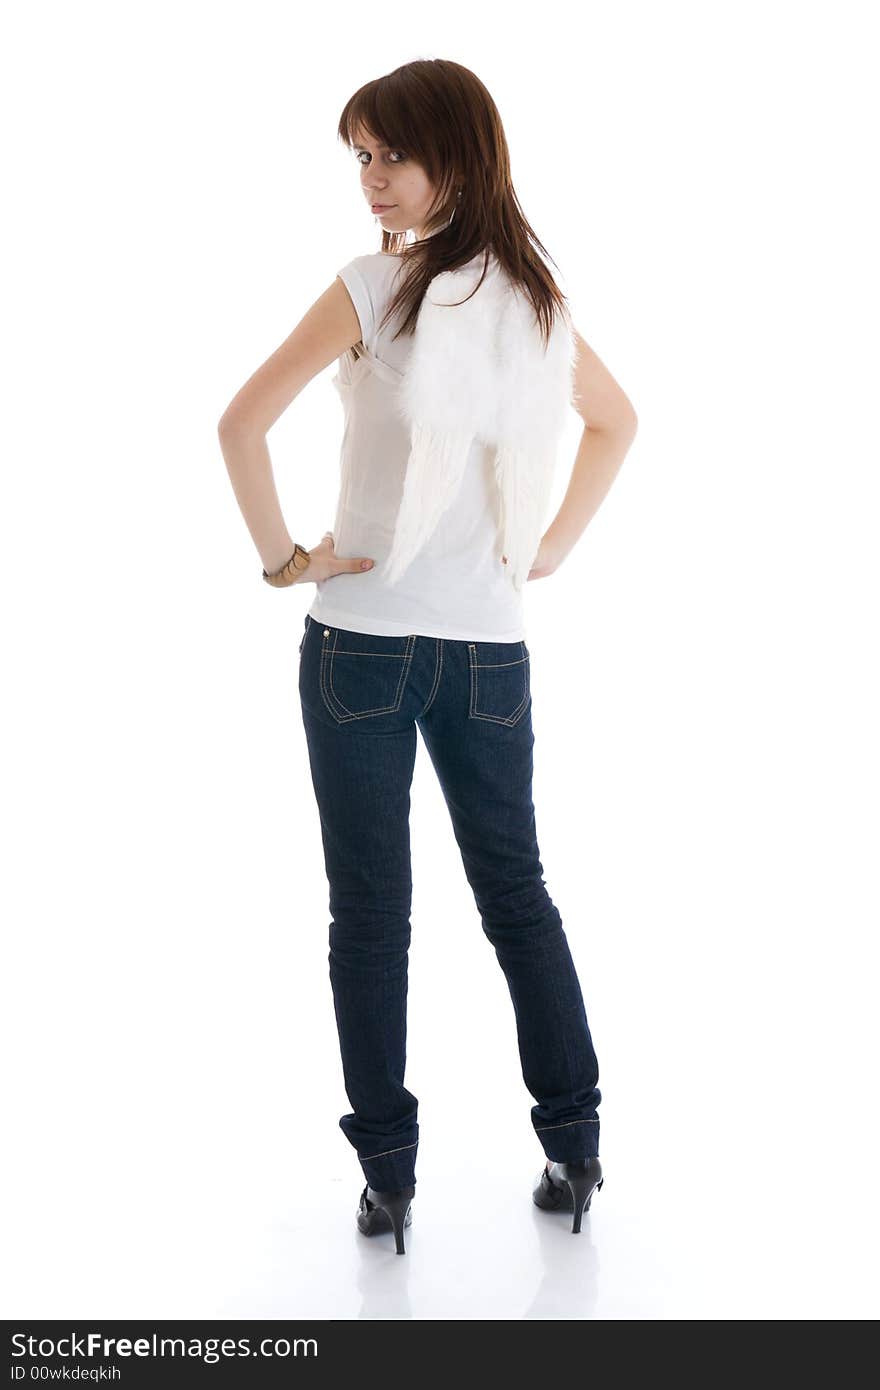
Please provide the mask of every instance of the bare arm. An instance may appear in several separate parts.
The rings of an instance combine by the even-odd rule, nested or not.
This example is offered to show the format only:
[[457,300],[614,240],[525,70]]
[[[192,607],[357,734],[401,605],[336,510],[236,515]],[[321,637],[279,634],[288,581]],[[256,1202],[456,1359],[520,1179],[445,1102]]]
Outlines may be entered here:
[[618,383],[581,336],[575,331],[578,348],[573,406],[585,423],[566,494],[557,513],[544,535],[529,577],[534,580],[552,573],[571,551],[607,494],[635,437],[638,422],[633,406]]
[[[218,424],[220,445],[237,501],[267,573],[277,570],[288,561],[295,545],[281,513],[266,437],[269,430],[308,383],[360,338],[360,323],[347,290],[338,276],[306,313],[289,337],[252,375],[228,405]],[[362,557],[335,559],[331,540],[326,539],[311,549],[312,559],[302,578],[318,581],[337,573],[362,569]]]

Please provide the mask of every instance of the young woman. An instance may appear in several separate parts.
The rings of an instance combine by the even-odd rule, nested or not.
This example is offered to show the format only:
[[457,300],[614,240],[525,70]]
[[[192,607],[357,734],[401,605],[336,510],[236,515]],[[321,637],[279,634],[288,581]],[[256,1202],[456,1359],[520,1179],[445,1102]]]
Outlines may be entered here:
[[[529,652],[525,639],[521,592],[502,544],[502,519],[531,494],[528,472],[506,493],[491,450],[476,435],[459,450],[459,476],[451,483],[449,438],[436,437],[415,462],[421,431],[400,408],[418,344],[424,374],[427,287],[445,271],[495,275],[482,301],[502,316],[485,361],[475,356],[471,329],[488,321],[451,306],[438,328],[451,352],[437,367],[452,372],[456,355],[471,352],[480,390],[459,381],[449,429],[469,410],[492,418],[491,384],[509,345],[512,360],[533,333],[544,343],[567,310],[511,186],[506,138],[493,99],[471,71],[450,61],[424,60],[408,64],[356,91],[341,113],[339,135],[355,154],[363,196],[382,227],[382,250],[350,261],[286,340],[236,395],[220,422],[221,444],[233,487],[271,585],[316,583],[300,648],[300,699],[330,889],[330,974],[349,1111],[338,1123],[356,1151],[366,1180],[356,1218],[363,1233],[393,1229],[399,1254],[412,1215],[418,1142],[417,1099],[404,1085],[411,890],[409,799],[419,729],[439,778],[474,898],[510,990],[533,1128],[547,1160],[531,1195],[540,1208],[572,1210],[574,1232],[603,1177],[599,1160],[598,1065],[566,934],[543,880],[532,799],[533,744]],[[308,551],[293,541],[279,509],[266,442],[269,428],[311,379],[339,358],[335,383],[347,415],[335,529]],[[607,492],[636,434],[636,415],[626,395],[569,321],[571,403],[585,424],[563,506],[528,553],[527,579],[543,579],[558,570]],[[388,569],[408,497],[409,548],[393,579]],[[507,307],[525,302],[533,328],[507,315]],[[499,433],[519,404],[515,391],[499,414]]]

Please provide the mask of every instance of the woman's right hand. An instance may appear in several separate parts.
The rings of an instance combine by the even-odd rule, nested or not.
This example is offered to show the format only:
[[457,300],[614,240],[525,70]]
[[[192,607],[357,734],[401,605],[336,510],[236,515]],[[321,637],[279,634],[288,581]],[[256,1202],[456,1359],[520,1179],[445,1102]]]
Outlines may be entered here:
[[346,558],[335,556],[335,544],[332,532],[328,531],[324,535],[320,543],[309,550],[309,563],[293,583],[313,582],[319,583],[338,574],[367,571],[373,567],[374,560],[364,557]]

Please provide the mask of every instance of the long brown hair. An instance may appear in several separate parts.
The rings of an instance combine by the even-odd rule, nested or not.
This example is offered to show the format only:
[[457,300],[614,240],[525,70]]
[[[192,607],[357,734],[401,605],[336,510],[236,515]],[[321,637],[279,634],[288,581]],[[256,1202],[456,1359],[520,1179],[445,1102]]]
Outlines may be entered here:
[[457,269],[484,252],[483,272],[475,292],[485,275],[490,251],[513,283],[523,289],[532,304],[546,345],[557,313],[568,305],[566,299],[538,252],[555,264],[525,218],[512,184],[507,141],[496,105],[483,83],[465,66],[441,58],[412,61],[364,85],[349,98],[339,119],[338,136],[352,150],[355,136],[362,131],[420,164],[437,193],[424,227],[427,236],[406,246],[406,232],[382,231],[382,252],[400,255],[409,264],[381,322],[399,313],[402,321],[394,337],[414,331],[421,303],[431,278],[444,271]]

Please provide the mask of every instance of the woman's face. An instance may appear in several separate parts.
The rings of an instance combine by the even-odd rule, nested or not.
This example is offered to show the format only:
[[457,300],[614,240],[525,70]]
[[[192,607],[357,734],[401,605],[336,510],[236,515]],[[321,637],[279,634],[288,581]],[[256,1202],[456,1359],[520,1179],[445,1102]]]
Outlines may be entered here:
[[422,229],[435,196],[435,190],[422,167],[404,152],[386,148],[378,143],[363,129],[355,133],[354,154],[361,167],[361,184],[367,205],[382,205],[382,210],[374,212],[384,230],[391,232],[405,232],[412,229],[418,239],[422,239]]

